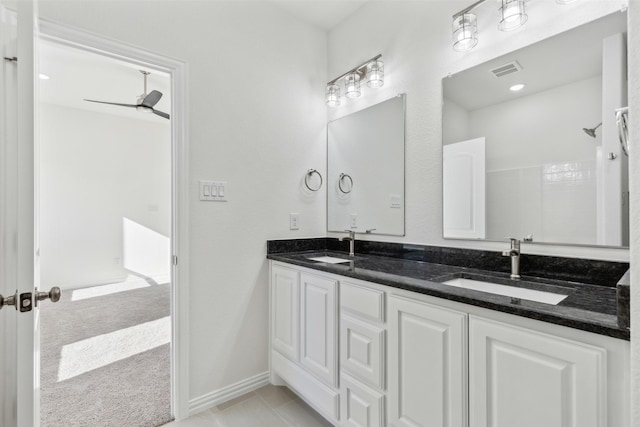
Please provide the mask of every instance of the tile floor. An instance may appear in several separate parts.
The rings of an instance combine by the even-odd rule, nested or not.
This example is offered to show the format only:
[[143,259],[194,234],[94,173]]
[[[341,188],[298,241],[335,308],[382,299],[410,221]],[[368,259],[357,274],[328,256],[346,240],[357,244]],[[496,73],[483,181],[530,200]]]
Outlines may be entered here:
[[305,403],[286,387],[280,387],[268,385],[259,389],[224,403],[214,408],[196,414],[185,420],[173,422],[165,425],[165,427],[328,427],[332,425]]

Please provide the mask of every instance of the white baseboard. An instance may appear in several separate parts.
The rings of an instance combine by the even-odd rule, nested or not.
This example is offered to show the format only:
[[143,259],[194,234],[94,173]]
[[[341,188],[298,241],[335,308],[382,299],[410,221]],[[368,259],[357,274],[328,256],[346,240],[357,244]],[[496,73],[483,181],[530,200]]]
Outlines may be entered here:
[[216,406],[227,401],[257,389],[265,385],[269,384],[269,372],[262,373],[214,391],[193,399],[189,400],[189,414],[190,416],[202,411]]

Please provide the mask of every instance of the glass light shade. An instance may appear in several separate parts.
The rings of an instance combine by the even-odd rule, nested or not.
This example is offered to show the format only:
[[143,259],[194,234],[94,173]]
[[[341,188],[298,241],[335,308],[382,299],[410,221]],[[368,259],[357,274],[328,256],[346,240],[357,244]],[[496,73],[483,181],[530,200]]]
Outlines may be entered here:
[[326,88],[326,104],[330,107],[336,107],[340,105],[340,87],[335,84],[329,84]]
[[528,16],[525,11],[525,0],[501,0],[501,6],[499,10],[499,23],[498,28],[502,31],[511,31],[525,24],[528,18]]
[[384,86],[384,65],[382,61],[377,60],[369,63],[366,67],[366,76],[367,80],[366,85],[372,88],[378,88]]
[[360,84],[360,75],[356,73],[351,73],[344,77],[345,83],[345,95],[349,98],[356,98],[361,95]]
[[454,18],[452,25],[453,37],[453,49],[457,51],[466,51],[471,49],[476,46],[478,42],[477,29],[477,19],[475,14],[465,13]]

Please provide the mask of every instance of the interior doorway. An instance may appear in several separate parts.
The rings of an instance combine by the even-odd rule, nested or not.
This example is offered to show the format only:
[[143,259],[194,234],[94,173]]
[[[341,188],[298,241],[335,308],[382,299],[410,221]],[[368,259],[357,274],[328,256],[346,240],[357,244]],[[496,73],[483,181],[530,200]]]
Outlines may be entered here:
[[42,426],[76,425],[127,426],[163,424],[171,419],[172,377],[172,265],[174,258],[174,208],[172,165],[171,74],[142,66],[136,62],[49,40],[40,40],[39,146],[36,157],[38,254],[41,288],[61,287],[63,296],[59,303],[43,306],[41,310],[40,409]]

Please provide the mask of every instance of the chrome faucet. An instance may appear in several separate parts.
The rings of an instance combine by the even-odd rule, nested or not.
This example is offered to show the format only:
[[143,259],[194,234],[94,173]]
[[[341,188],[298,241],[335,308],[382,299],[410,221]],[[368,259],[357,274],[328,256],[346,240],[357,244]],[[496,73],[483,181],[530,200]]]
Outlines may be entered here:
[[511,272],[510,279],[520,279],[520,253],[521,255],[520,246],[520,240],[514,238],[510,238],[510,250],[503,251],[502,254],[504,256],[509,256],[511,259]]
[[344,230],[349,233],[348,237],[345,237],[339,238],[339,241],[349,240],[349,256],[353,256],[355,255],[354,250],[355,252],[355,231],[351,230]]

